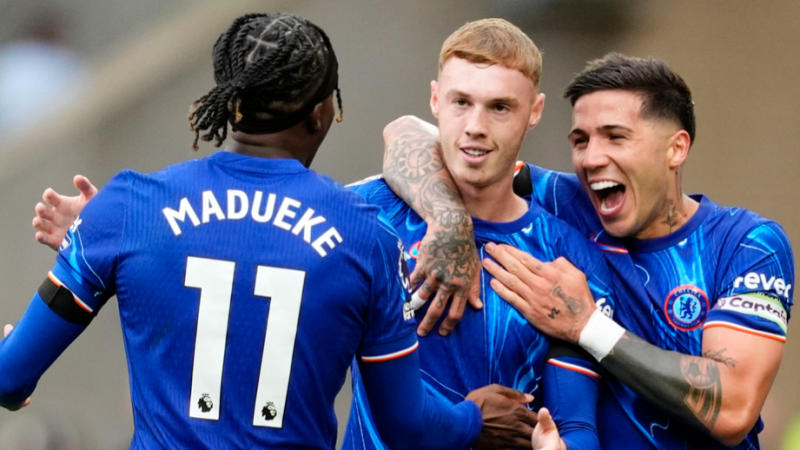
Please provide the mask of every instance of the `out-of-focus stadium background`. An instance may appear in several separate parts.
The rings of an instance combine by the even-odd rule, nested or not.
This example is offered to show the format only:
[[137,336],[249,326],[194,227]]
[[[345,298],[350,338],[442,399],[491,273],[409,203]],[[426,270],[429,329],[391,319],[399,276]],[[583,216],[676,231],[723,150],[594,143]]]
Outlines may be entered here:
[[[80,69],[76,84],[57,86],[45,103],[34,103],[34,96],[18,88],[11,104],[1,102],[0,118],[20,119],[10,130],[0,128],[0,283],[3,287],[0,321],[15,322],[53,261],[53,252],[35,243],[30,223],[34,205],[45,186],[72,193],[71,175],[84,172],[100,186],[122,167],[151,172],[171,163],[209,154],[214,148],[207,144],[193,154],[186,116],[188,105],[212,86],[211,45],[234,17],[248,11],[290,11],[307,17],[328,31],[339,58],[345,121],[335,125],[312,167],[345,183],[380,171],[382,125],[406,112],[428,118],[429,81],[435,77],[438,48],[445,37],[464,22],[487,16],[503,16],[525,29],[545,53],[543,90],[548,96],[543,120],[530,135],[520,157],[548,167],[570,171],[567,137],[571,110],[560,94],[567,81],[587,60],[614,50],[636,55],[661,57],[683,75],[695,94],[699,132],[686,168],[685,185],[689,192],[703,191],[719,203],[743,206],[781,222],[795,246],[800,250],[800,147],[800,127],[797,110],[800,98],[800,1],[694,0],[635,2],[620,0],[341,0],[333,1],[291,0],[171,0],[0,0],[0,51],[18,41],[33,23],[60,26],[59,45],[71,50]],[[0,448],[116,449],[128,447],[132,426],[125,361],[116,308],[113,301],[42,379],[30,406],[17,413],[0,412]],[[782,448],[783,436],[800,407],[800,394],[794,378],[800,364],[800,343],[791,332],[781,368],[764,410],[763,449]],[[37,70],[44,83],[66,81],[61,68]],[[348,393],[341,395],[337,411],[346,415]]]

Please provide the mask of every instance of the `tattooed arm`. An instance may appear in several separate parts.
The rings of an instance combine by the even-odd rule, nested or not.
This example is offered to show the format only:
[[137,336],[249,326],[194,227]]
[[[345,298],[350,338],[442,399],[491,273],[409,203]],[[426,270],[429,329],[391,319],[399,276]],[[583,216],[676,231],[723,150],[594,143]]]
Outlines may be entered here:
[[[595,306],[584,274],[563,257],[549,263],[544,263],[510,246],[488,244],[486,249],[500,264],[486,258],[483,265],[494,278],[491,283],[494,290],[524,315],[528,321],[546,334],[574,343],[578,343],[592,353],[606,370],[651,402],[710,435],[726,445],[735,445],[742,441],[754,425],[776,375],[784,347],[783,342],[725,327],[708,328],[703,332],[701,357],[661,349],[613,323],[613,328],[601,327],[596,336],[604,348],[594,353],[584,332],[590,319],[595,320]],[[621,336],[615,341],[612,335]]]
[[475,246],[471,219],[449,174],[445,168],[438,149],[438,131],[436,127],[413,116],[404,116],[388,124],[384,130],[385,148],[383,170],[385,180],[392,190],[419,214],[428,224],[427,232],[421,244],[416,267],[411,277],[413,287],[423,282],[417,291],[417,296],[424,300],[433,300],[424,318],[420,321],[418,332],[422,336],[429,333],[443,313],[448,299],[453,298],[448,314],[439,328],[440,334],[447,335],[452,330],[461,318],[467,302],[477,308],[481,308],[479,279],[480,267]]
[[784,343],[730,329],[718,327],[707,329],[703,334],[703,356],[693,356],[665,350],[648,343],[627,331],[600,364],[613,375],[649,400],[709,434],[724,444],[731,446],[740,443],[754,426],[776,374],[782,356]]

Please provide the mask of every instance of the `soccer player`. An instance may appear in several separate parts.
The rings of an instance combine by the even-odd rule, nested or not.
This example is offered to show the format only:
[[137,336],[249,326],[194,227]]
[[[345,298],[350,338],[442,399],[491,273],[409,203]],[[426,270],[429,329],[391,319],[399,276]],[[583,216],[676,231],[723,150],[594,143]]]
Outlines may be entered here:
[[[478,224],[476,237],[469,236],[469,248],[495,241],[513,243],[545,259],[568,255],[587,272],[598,274],[591,281],[603,309],[611,315],[613,302],[601,280],[606,269],[601,255],[579,234],[535,205],[513,194],[512,187],[514,164],[526,132],[538,122],[545,97],[537,91],[542,58],[534,43],[519,29],[505,20],[485,19],[467,24],[454,32],[444,43],[440,57],[439,77],[431,86],[431,107],[452,140],[449,148],[447,167],[459,184],[457,193],[469,201],[464,216],[470,224],[470,213]],[[460,402],[473,387],[491,383],[503,383],[525,392],[541,391],[536,403],[550,406],[567,445],[576,448],[597,448],[594,412],[596,404],[597,384],[593,363],[567,353],[557,353],[545,364],[550,341],[528,325],[522,316],[501,299],[485,284],[479,292],[485,303],[482,310],[468,309],[460,326],[447,338],[441,335],[427,337],[420,342],[421,363],[426,387],[440,397]],[[408,247],[412,265],[427,225],[378,178],[352,187],[369,201],[382,207]],[[358,367],[354,367],[354,402],[345,442],[345,448],[380,448],[387,444],[378,434],[374,417],[374,402],[368,401]],[[40,241],[49,243],[63,225],[62,212],[75,213],[85,198],[65,198],[48,189],[44,198],[51,206],[39,204],[34,222]],[[535,449],[561,443],[554,426],[545,429],[538,424],[533,436]],[[79,176],[76,184],[84,197],[91,196],[91,184]],[[540,412],[549,422],[550,414],[541,408]],[[417,302],[430,295],[418,293]]]
[[[129,366],[134,422],[133,448],[332,448],[337,438],[333,402],[343,383],[349,362],[356,356],[380,434],[395,448],[458,448],[474,442],[490,446],[508,441],[491,439],[525,418],[527,433],[536,416],[523,405],[530,397],[507,388],[492,386],[473,392],[456,405],[425,393],[421,384],[413,321],[403,305],[409,291],[401,241],[375,207],[308,168],[334,117],[334,91],[341,111],[336,57],[325,32],[305,19],[287,14],[251,14],[237,18],[215,43],[213,54],[216,86],[196,102],[189,118],[196,137],[222,144],[232,126],[228,150],[148,174],[124,170],[92,199],[69,230],[53,267],[15,328],[0,343],[0,404],[11,409],[24,405],[43,372],[84,329],[111,295],[117,295]],[[520,440],[530,443],[530,432]]]
[[[719,206],[703,195],[684,195],[681,185],[681,171],[695,136],[693,104],[687,84],[661,61],[611,54],[591,62],[567,87],[565,96],[573,103],[573,125],[569,136],[576,175],[562,174],[527,165],[514,185],[524,187],[545,208],[577,227],[605,252],[614,276],[618,299],[613,322],[597,312],[583,273],[563,258],[550,263],[505,245],[486,245],[486,251],[506,269],[487,258],[483,265],[495,278],[492,287],[524,314],[532,324],[550,335],[581,345],[600,362],[608,390],[602,393],[597,417],[602,448],[758,448],[758,433],[763,427],[759,414],[781,361],[793,291],[793,259],[788,239],[779,225],[745,209]],[[415,150],[431,146],[420,142],[427,129],[404,120],[405,139],[415,139]],[[458,198],[438,199],[457,208]]]
[[[444,42],[440,51],[438,77],[431,84],[430,106],[442,132],[444,166],[455,182],[457,195],[464,199],[466,213],[474,224],[475,235],[471,242],[484,257],[487,242],[504,242],[548,260],[567,255],[588,273],[596,274],[589,281],[602,309],[611,315],[613,302],[603,281],[606,268],[602,255],[577,232],[536,205],[514,194],[512,186],[515,163],[525,135],[539,120],[545,97],[538,90],[542,56],[527,34],[503,19],[484,19],[468,23],[453,32]],[[475,386],[496,382],[526,392],[542,392],[537,398],[552,410],[564,441],[569,448],[598,448],[594,421],[597,387],[596,375],[592,363],[572,356],[547,357],[550,341],[523,320],[515,310],[492,291],[487,278],[481,287],[482,309],[467,309],[457,328],[448,333],[429,335],[420,340],[421,369],[428,389],[452,401],[458,401]],[[379,178],[372,178],[352,187],[369,201],[382,207],[409,250],[412,266],[427,227],[426,223]],[[354,375],[354,404],[343,448],[384,448],[377,435],[359,378]]]

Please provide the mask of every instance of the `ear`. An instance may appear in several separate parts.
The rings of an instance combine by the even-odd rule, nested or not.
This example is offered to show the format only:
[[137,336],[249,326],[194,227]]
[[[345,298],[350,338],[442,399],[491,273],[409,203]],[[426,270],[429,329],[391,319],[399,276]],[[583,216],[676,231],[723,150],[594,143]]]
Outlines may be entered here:
[[670,138],[667,156],[670,169],[675,169],[680,167],[684,162],[688,156],[691,144],[691,138],[686,130],[681,129],[674,133]]
[[528,128],[531,128],[535,126],[541,118],[545,101],[545,94],[540,93],[535,96],[532,109],[530,115],[529,119]]
[[430,84],[431,88],[430,106],[433,116],[438,119],[439,105],[438,84],[436,80],[432,80]]
[[323,102],[319,102],[314,108],[309,116],[308,123],[309,123],[309,127],[312,132],[318,132],[324,129],[323,124],[322,116],[324,107]]

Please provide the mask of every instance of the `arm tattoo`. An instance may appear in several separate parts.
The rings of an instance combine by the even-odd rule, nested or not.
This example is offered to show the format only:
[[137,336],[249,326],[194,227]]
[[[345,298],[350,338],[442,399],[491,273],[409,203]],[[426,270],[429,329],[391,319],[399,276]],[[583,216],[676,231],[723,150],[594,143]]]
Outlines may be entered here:
[[448,215],[452,212],[468,217],[458,192],[441,159],[436,138],[419,129],[412,124],[404,124],[397,136],[386,148],[383,167],[385,181],[396,194],[407,203],[425,220],[438,220],[443,215]]
[[721,407],[721,382],[719,368],[716,362],[707,359],[689,356],[682,356],[681,361],[681,371],[688,385],[688,391],[684,399],[685,404],[698,420],[708,428],[711,429],[716,421]]
[[723,362],[718,361],[725,349],[713,353],[713,357],[704,357],[687,355],[658,348],[627,331],[614,347],[609,355],[601,361],[601,365],[621,381],[645,398],[654,406],[667,411],[698,429],[707,433],[714,427],[722,406],[722,386],[719,364],[736,364],[728,358]]

